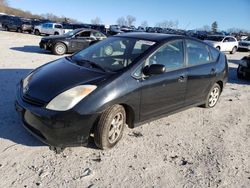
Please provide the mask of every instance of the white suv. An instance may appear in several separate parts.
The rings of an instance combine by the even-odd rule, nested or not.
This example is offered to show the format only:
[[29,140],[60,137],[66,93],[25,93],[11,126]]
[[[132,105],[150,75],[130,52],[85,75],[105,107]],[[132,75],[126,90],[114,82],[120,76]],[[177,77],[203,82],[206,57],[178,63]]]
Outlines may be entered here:
[[39,35],[43,34],[50,35],[60,35],[65,33],[65,32],[62,25],[57,23],[45,23],[37,26],[35,26],[34,31],[35,35]]
[[203,42],[205,42],[211,45],[221,51],[226,52],[230,52],[232,54],[236,52],[238,48],[238,42],[236,38],[231,36],[226,36],[214,35],[210,35],[212,36],[208,36],[206,40]]

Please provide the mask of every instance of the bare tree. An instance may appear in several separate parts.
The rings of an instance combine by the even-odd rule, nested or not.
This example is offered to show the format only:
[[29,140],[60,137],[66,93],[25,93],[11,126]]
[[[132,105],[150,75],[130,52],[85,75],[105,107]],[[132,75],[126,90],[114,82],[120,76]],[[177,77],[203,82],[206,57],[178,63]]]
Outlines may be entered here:
[[127,26],[132,26],[133,24],[136,20],[136,18],[134,16],[130,15],[128,15],[127,18]]
[[100,18],[99,17],[95,17],[97,18],[91,20],[91,23],[94,24],[101,24],[102,22]]
[[127,22],[125,18],[123,17],[119,17],[116,22],[119,26],[127,25]]
[[144,28],[148,27],[148,22],[147,21],[143,21],[140,26]]

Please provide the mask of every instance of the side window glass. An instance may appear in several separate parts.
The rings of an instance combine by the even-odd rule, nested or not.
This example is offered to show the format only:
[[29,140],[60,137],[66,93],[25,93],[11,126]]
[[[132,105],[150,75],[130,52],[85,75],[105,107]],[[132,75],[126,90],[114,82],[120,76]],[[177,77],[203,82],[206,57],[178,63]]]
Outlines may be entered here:
[[184,66],[184,58],[183,41],[181,40],[176,40],[178,41],[169,42],[163,46],[161,47],[151,56],[149,58],[146,62],[146,65],[156,64],[160,64],[165,65],[166,69],[166,70],[170,70],[180,68]]
[[60,25],[55,25],[55,28],[57,28],[61,29],[63,27]]
[[231,37],[229,38],[229,42],[235,42],[235,39]]
[[81,38],[90,37],[91,33],[90,31],[85,31],[80,33],[76,36]]
[[186,40],[188,61],[188,65],[190,66],[197,65],[210,62],[210,59],[208,50],[206,46],[206,45],[203,44],[199,42],[191,40]]
[[211,56],[213,61],[216,61],[219,55],[219,51],[212,47],[209,47],[210,49]]
[[98,32],[92,32],[93,36],[97,38],[105,37],[104,36],[102,33]]
[[229,38],[227,37],[222,41],[225,42],[229,42]]

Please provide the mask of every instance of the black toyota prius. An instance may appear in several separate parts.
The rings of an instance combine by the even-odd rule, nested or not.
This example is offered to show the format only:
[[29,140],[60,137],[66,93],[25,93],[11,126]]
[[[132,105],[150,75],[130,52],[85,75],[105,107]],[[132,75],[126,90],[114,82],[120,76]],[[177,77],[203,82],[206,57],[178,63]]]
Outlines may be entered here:
[[102,149],[113,147],[121,139],[125,126],[132,128],[156,118],[176,112],[194,106],[202,106],[211,108],[215,106],[226,83],[228,75],[228,66],[226,56],[214,48],[198,40],[184,36],[146,33],[127,33],[108,38],[85,49],[71,56],[62,58],[44,65],[34,70],[18,83],[15,107],[21,117],[24,127],[43,142],[55,147],[60,148],[69,146],[86,145],[90,137],[94,137],[95,144]]

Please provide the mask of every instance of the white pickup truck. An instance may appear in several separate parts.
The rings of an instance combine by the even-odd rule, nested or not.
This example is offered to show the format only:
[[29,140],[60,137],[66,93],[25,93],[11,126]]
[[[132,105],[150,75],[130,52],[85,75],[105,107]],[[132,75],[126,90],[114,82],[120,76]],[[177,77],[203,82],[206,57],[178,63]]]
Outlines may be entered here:
[[37,35],[45,34],[48,35],[61,35],[65,33],[65,30],[64,30],[62,25],[57,23],[45,23],[37,26],[35,26],[34,30],[34,34]]

